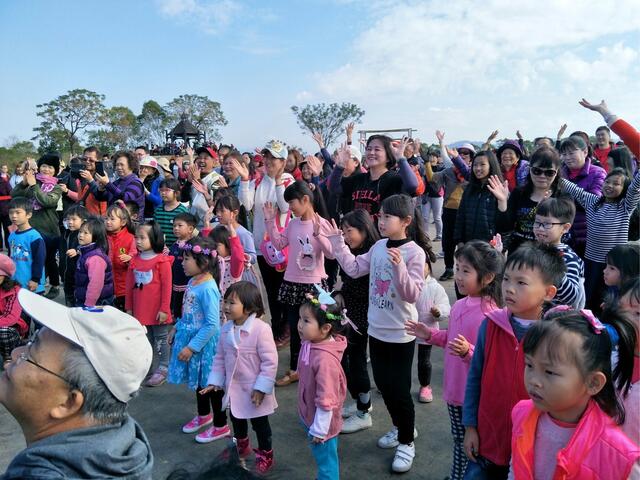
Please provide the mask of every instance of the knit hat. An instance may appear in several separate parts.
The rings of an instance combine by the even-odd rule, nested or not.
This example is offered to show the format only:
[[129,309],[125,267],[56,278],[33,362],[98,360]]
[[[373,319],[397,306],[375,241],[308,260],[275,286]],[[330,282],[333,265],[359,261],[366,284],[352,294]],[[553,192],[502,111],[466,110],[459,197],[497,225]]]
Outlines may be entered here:
[[12,259],[8,256],[4,254],[0,254],[0,274],[7,277],[11,277],[14,275],[16,268],[15,264]]
[[506,140],[499,148],[497,151],[497,155],[498,159],[499,159],[503,151],[507,149],[512,149],[516,154],[519,159],[522,157],[522,151],[519,142],[516,140]]
[[45,154],[38,159],[37,164],[39,170],[41,165],[45,164],[54,168],[54,176],[57,176],[60,170],[60,154],[53,152],[55,153],[49,153]]
[[284,143],[278,140],[270,140],[261,151],[263,155],[266,151],[270,152],[273,157],[286,160],[288,156],[288,151]]
[[204,153],[214,159],[218,159],[219,158],[217,153],[213,148],[209,147],[199,147],[196,151],[196,155],[201,155],[199,154]]

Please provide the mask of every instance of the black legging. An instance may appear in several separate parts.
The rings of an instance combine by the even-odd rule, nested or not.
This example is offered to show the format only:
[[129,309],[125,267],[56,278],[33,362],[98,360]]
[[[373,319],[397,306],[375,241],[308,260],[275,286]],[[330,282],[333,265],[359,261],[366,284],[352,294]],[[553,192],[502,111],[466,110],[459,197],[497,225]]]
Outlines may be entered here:
[[299,313],[300,305],[284,305],[284,309],[287,320],[289,326],[290,334],[290,370],[295,371],[297,370],[298,359],[301,346],[301,342],[298,331],[297,326],[299,319]]
[[447,208],[443,208],[442,215],[443,228],[442,239],[442,246],[444,254],[445,268],[448,269],[453,269],[454,265],[454,254],[456,246],[454,242],[454,234],[456,221],[457,211],[456,209]]
[[60,237],[43,236],[46,248],[45,269],[45,273],[48,278],[51,287],[59,287],[60,283],[60,280],[58,264],[56,258],[56,253],[58,252],[60,241]]
[[362,412],[368,410],[371,405],[371,400],[366,404],[361,402],[359,395],[368,393],[371,388],[370,380],[367,367],[367,352],[368,336],[366,332],[360,334],[352,330],[348,334],[348,344],[341,363],[347,379],[347,387],[352,398],[356,400],[358,410]]
[[[272,432],[269,421],[268,416],[264,416],[260,417],[252,418],[250,420],[253,429],[257,437],[259,450],[270,451],[272,448]],[[231,412],[230,416],[233,427],[234,437],[237,439],[244,439],[248,437],[248,419],[236,419]]]
[[278,272],[265,261],[263,256],[258,255],[257,261],[266,291],[269,308],[271,315],[271,326],[274,339],[280,339],[284,335],[287,322],[281,303],[278,300],[279,289],[284,277],[284,272]]
[[213,410],[213,425],[216,427],[224,427],[227,423],[227,419],[226,410],[222,410],[222,402],[224,395],[224,391],[222,390],[213,391],[203,394],[199,393],[203,387],[198,387],[196,392],[197,402],[197,411],[199,416],[207,416]]
[[432,345],[418,344],[418,376],[419,382],[422,387],[429,386],[431,382],[432,366],[431,361],[431,357]]

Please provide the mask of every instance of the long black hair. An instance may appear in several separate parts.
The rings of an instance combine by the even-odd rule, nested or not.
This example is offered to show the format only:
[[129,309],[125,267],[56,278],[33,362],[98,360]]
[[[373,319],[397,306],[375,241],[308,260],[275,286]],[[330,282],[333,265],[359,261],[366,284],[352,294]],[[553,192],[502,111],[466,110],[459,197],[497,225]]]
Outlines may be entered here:
[[542,147],[534,152],[529,161],[530,172],[527,178],[525,185],[523,186],[525,198],[529,198],[535,188],[531,178],[531,168],[536,167],[546,169],[555,169],[557,173],[550,187],[551,195],[553,197],[558,196],[560,189],[561,171],[560,173],[561,161],[558,153],[555,148],[547,147]]
[[618,168],[622,168],[626,173],[627,177],[632,178],[634,173],[633,162],[632,154],[626,145],[618,148],[613,149],[609,152],[608,157],[612,159],[612,169]]
[[[627,174],[625,170],[621,168],[614,168],[607,174],[605,178],[605,182],[611,177],[618,176],[622,177],[623,181],[623,188],[619,196],[615,199],[615,203],[619,203],[623,201],[626,197],[627,191],[631,183],[631,178]],[[605,203],[606,199],[604,195],[601,196],[596,203],[596,207],[598,208]]]
[[341,226],[354,228],[360,232],[364,237],[362,245],[358,250],[367,251],[381,238],[371,216],[365,209],[356,209],[344,215],[341,221]]
[[[542,345],[551,358],[564,363],[570,361],[578,368],[585,379],[592,372],[602,372],[606,378],[605,385],[593,398],[604,412],[613,418],[619,425],[625,422],[625,408],[616,392],[616,385],[628,387],[631,381],[636,335],[634,326],[629,319],[613,310],[607,311],[607,321],[617,331],[619,338],[618,346],[619,362],[612,373],[611,364],[612,341],[606,329],[596,331],[589,320],[581,311],[552,309],[539,321],[532,324],[523,340],[523,350],[526,355],[533,355]],[[579,336],[582,341],[581,348],[571,349],[576,343],[567,340],[566,333],[572,333]]]
[[479,293],[479,297],[490,299],[498,306],[502,305],[501,281],[504,268],[505,260],[504,256],[487,242],[479,240],[472,240],[456,250],[454,254],[455,259],[464,259],[476,271],[478,284],[482,284],[483,279],[489,275],[493,275],[493,280],[482,287]]
[[315,213],[326,219],[330,218],[329,214],[322,195],[318,188],[316,188],[312,191],[308,183],[299,179],[286,188],[284,194],[284,199],[288,202],[295,199],[301,201],[305,195],[311,200]]
[[437,259],[433,251],[431,243],[426,231],[422,216],[415,206],[412,198],[405,194],[396,194],[387,198],[382,202],[381,209],[385,214],[404,218],[411,217],[412,219],[407,232],[407,238],[411,239],[423,249],[427,257],[427,261],[434,263]]
[[620,271],[620,286],[633,278],[637,278],[640,273],[640,245],[631,243],[614,246],[607,254],[606,259],[606,263],[615,267]]
[[105,225],[102,219],[94,216],[90,216],[81,225],[80,229],[85,228],[92,236],[92,243],[94,243],[106,253],[108,254],[109,249],[108,246],[107,234]]
[[225,209],[233,212],[237,212],[237,222],[247,229],[247,213],[245,207],[240,202],[236,195],[231,194],[220,197],[216,202],[214,211],[217,215],[222,209]]
[[[485,151],[480,151],[473,157],[470,168],[470,176],[469,183],[464,192],[468,191],[471,193],[478,193],[486,184],[488,178],[495,175],[499,177],[502,182],[502,171],[495,154],[491,151],[483,150]],[[481,180],[476,177],[473,167],[476,161],[483,158],[486,159],[489,165],[489,172],[485,179]]]

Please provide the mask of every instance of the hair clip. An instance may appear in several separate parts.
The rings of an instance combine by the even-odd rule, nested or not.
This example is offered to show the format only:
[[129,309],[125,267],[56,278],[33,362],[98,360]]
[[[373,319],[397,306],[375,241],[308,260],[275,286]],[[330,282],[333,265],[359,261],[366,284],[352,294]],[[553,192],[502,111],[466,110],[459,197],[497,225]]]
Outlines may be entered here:
[[191,251],[196,254],[201,254],[215,258],[217,257],[217,252],[215,249],[203,248],[199,245],[194,246],[188,243],[182,245],[178,244],[179,248],[183,250]]
[[[586,319],[592,328],[595,334],[601,334],[602,331],[606,329],[606,328],[597,317],[596,318],[591,310],[585,309],[575,310],[580,313],[582,317]],[[562,312],[574,310],[572,307],[565,305],[559,305],[552,308],[547,312],[545,316],[557,312]]]
[[126,205],[123,200],[119,199],[114,202],[114,206],[115,205],[121,209],[126,210]]

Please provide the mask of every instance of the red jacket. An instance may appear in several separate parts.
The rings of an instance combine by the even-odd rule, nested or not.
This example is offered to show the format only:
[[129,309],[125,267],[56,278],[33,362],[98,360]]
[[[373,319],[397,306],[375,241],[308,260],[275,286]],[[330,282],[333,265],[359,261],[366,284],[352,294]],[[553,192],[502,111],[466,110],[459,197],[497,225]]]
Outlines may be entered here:
[[614,131],[637,158],[640,158],[640,133],[631,125],[622,119],[616,119],[610,126],[612,131]]
[[[610,417],[605,414],[595,402],[591,400],[568,444],[558,452],[556,468],[552,480],[604,480],[627,479],[635,461],[640,457],[640,448],[627,438]],[[515,480],[533,480],[534,454],[537,424],[541,413],[529,399],[518,403],[512,411],[513,426],[512,447],[513,454],[511,461]]]
[[158,325],[157,314],[162,311],[168,315],[165,323],[172,323],[171,311],[170,307],[172,286],[172,275],[171,266],[175,257],[161,253],[150,259],[143,259],[139,254],[132,258],[127,274],[125,307],[125,311],[132,311],[132,315],[143,325]]
[[109,255],[112,265],[114,284],[114,296],[119,297],[126,295],[126,277],[129,266],[129,262],[124,262],[119,259],[121,254],[126,254],[134,257],[137,253],[134,235],[124,228],[116,233],[108,233]]
[[519,401],[529,398],[524,383],[524,356],[521,342],[517,341],[510,323],[507,308],[489,312],[487,324],[484,353],[484,363],[482,371],[480,397],[478,411],[478,423],[477,427],[480,443],[479,454],[497,465],[508,465],[511,452],[510,438],[512,429],[511,410]]
[[16,328],[21,336],[24,336],[28,330],[28,326],[21,317],[22,309],[17,297],[20,286],[17,285],[9,291],[0,288],[0,327],[12,327]]

